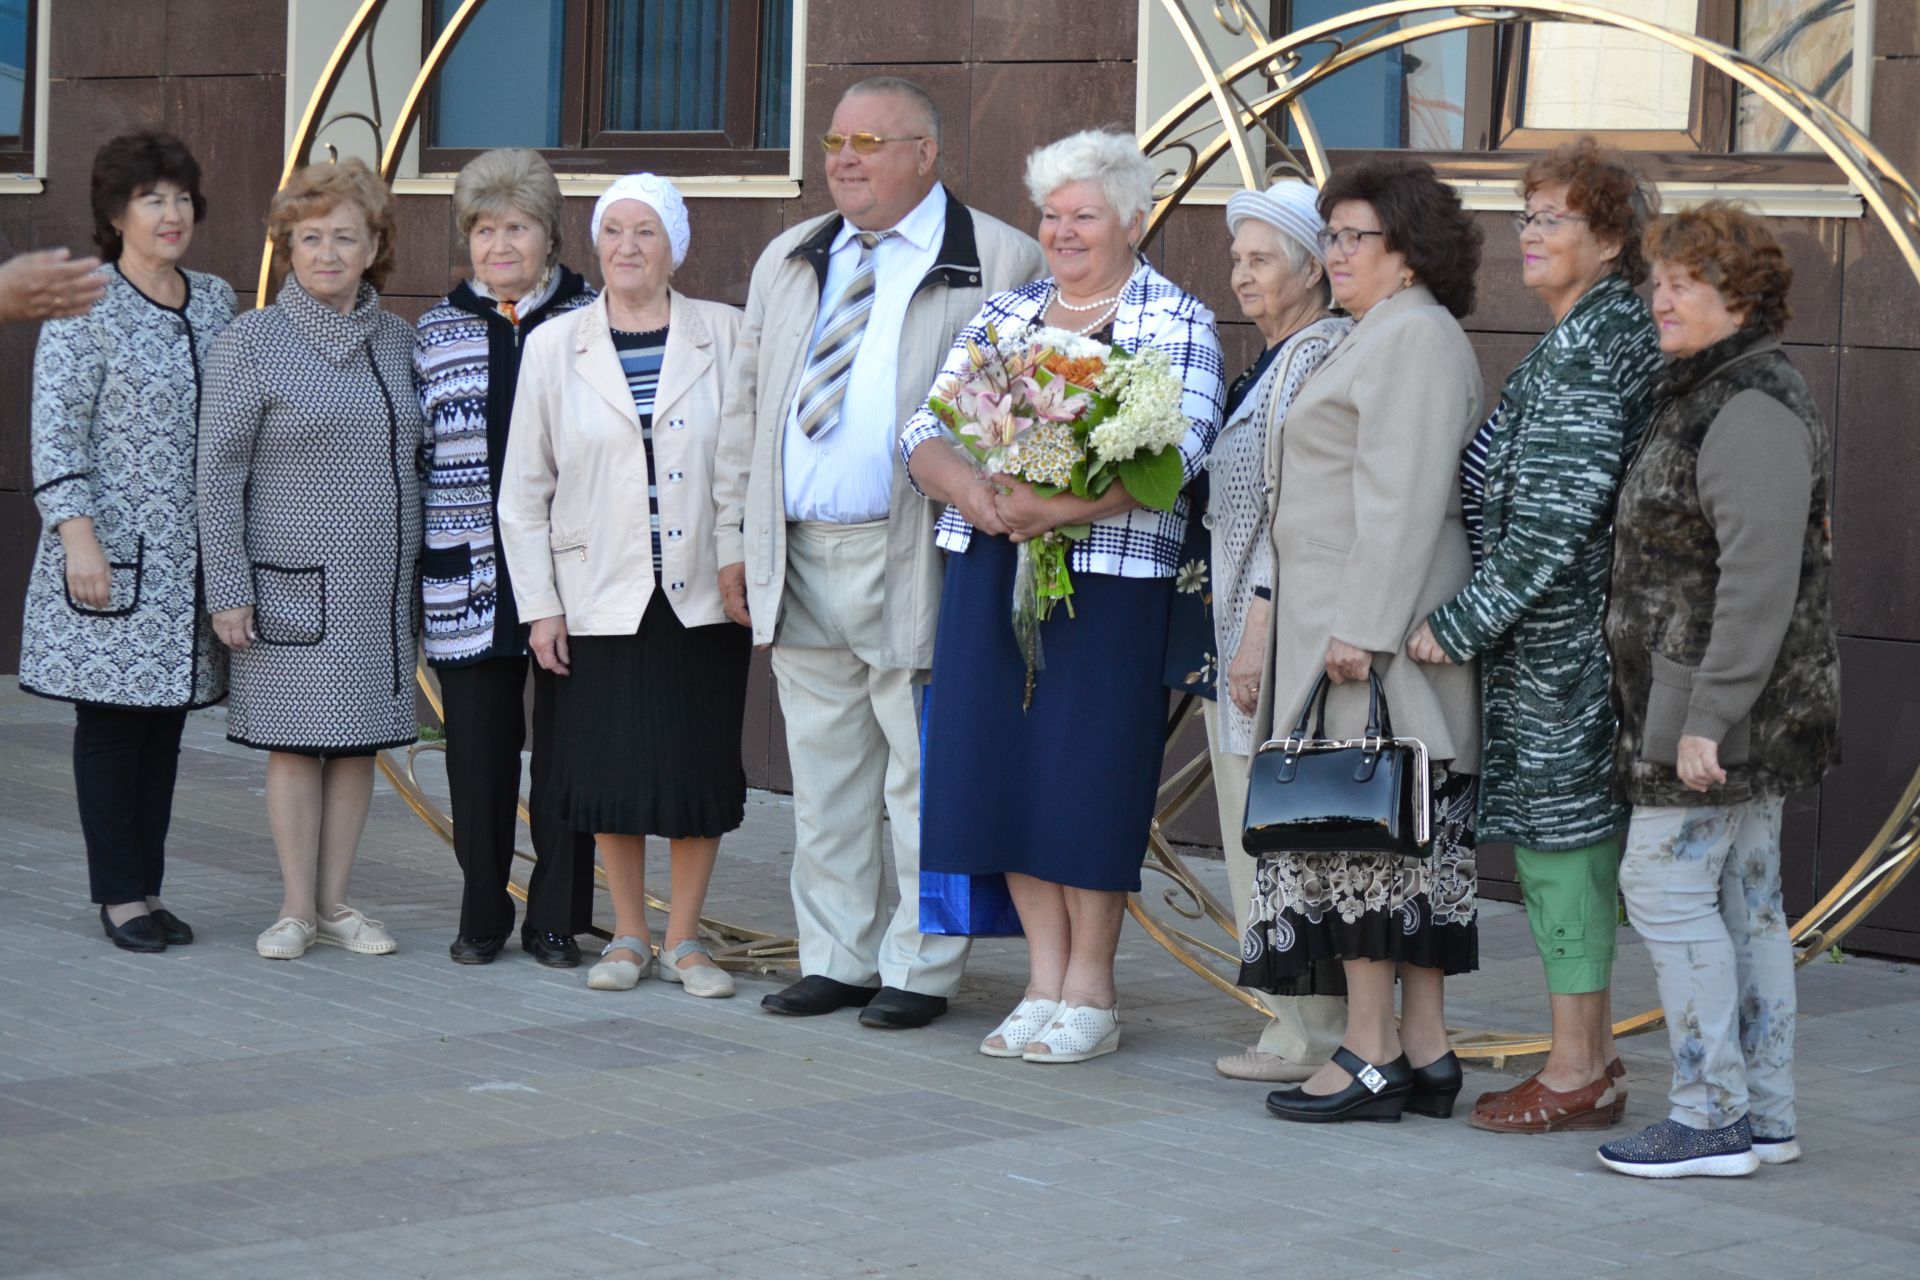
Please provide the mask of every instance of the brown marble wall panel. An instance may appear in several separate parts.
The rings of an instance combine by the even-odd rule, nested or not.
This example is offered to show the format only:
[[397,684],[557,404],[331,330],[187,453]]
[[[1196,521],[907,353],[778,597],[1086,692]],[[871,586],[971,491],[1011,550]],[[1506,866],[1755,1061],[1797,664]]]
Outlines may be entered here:
[[1081,129],[1114,125],[1131,131],[1134,108],[1134,76],[1130,64],[1052,62],[1015,64],[977,64],[971,68],[974,135],[991,141],[991,146],[982,146],[972,165],[968,195],[969,201],[1018,227],[1031,231],[1038,220],[1023,184],[1027,154],[1039,146]]
[[[172,78],[162,81],[166,97],[166,127],[185,142],[201,165],[203,190],[209,199],[209,215],[196,230],[190,265],[226,278],[249,302],[257,282],[268,205],[278,185],[282,159],[280,122],[284,111],[283,76],[239,76]],[[246,128],[234,127],[237,121],[258,122]]]
[[[1850,346],[1920,347],[1920,286],[1885,230],[1873,218],[1846,223],[1842,342]],[[1911,115],[1920,116],[1919,106]]]
[[1839,411],[1838,388],[1842,356],[1839,348],[1788,344],[1783,349],[1796,369],[1805,380],[1831,439],[1835,432]]
[[782,201],[750,200],[694,200],[688,205],[692,240],[688,259],[674,279],[674,286],[690,296],[712,299],[744,307],[753,268],[763,248],[783,230]]
[[25,598],[28,578],[41,530],[40,516],[31,496],[26,492],[0,491],[0,600],[7,604],[0,612],[0,666],[9,672],[17,671],[22,619],[19,604]]
[[161,68],[166,37],[167,15],[165,3],[128,4],[127,0],[65,0],[51,7],[50,74],[56,80],[73,78],[155,76]]
[[[1166,829],[1167,837],[1174,843],[1221,848],[1220,824],[1217,800],[1210,784],[1198,794],[1193,801]],[[1203,719],[1196,715],[1183,723],[1179,733],[1166,753],[1166,762],[1162,772],[1163,781],[1196,757],[1207,753]],[[1177,703],[1177,697],[1169,702],[1169,713]]]
[[[39,325],[10,324],[0,328],[0,402],[12,407],[0,419],[0,490],[30,493],[33,487],[30,455],[32,366]],[[10,607],[0,597],[0,617]],[[5,649],[0,646],[0,666],[5,666]]]
[[792,778],[786,743],[784,720],[780,712],[776,685],[767,651],[755,651],[750,666],[743,743],[743,759],[749,786],[791,792]]
[[1788,297],[1793,314],[1783,337],[1789,343],[1834,345],[1841,341],[1844,230],[1842,224],[1830,220],[1779,218],[1769,222],[1779,238],[1794,274]]
[[166,91],[158,79],[113,79],[109,80],[54,80],[49,87],[47,193],[33,200],[33,242],[38,246],[69,244],[76,252],[91,251],[93,222],[90,210],[90,178],[93,158],[98,148],[112,137],[131,130],[164,128],[166,123]]
[[1884,0],[1875,7],[1876,21],[1874,43],[1876,61],[1894,57],[1920,57],[1920,5],[1907,0]]
[[1544,331],[1552,321],[1546,305],[1521,282],[1522,263],[1509,212],[1482,211],[1474,216],[1483,233],[1480,270],[1477,279],[1476,306],[1463,323],[1470,330],[1537,334]]
[[1789,797],[1784,808],[1781,839],[1782,851],[1782,883],[1784,907],[1790,917],[1802,915],[1818,900],[1818,874],[1821,863],[1819,828],[1821,789],[1812,788]]
[[[1920,645],[1845,638],[1841,640],[1842,739],[1841,761],[1823,781],[1820,811],[1820,861],[1817,888],[1824,893],[1865,849],[1920,764]],[[1867,918],[1876,930],[1873,947],[1920,958],[1920,878],[1910,878]]]
[[[1132,62],[1138,50],[1138,7],[1115,0],[1050,0],[1042,5],[1029,0],[972,0],[972,59],[981,62],[1057,61],[1069,56],[1096,61]],[[1115,70],[1132,81],[1131,68]]]
[[382,289],[385,294],[441,297],[454,279],[465,272],[468,262],[464,244],[458,239],[453,227],[450,196],[433,195],[401,197],[396,208],[397,238],[394,268]]
[[[806,46],[809,59],[841,64],[887,64],[966,61],[972,57],[975,0],[833,0],[810,7]],[[893,70],[874,70],[866,74],[897,74]]]
[[1914,514],[1913,495],[1920,490],[1920,450],[1915,447],[1913,406],[1920,401],[1920,351],[1853,349],[1845,354],[1839,396],[1839,427],[1836,438],[1834,595],[1837,627],[1846,635],[1920,642],[1920,530],[1920,518]]
[[[1871,136],[1893,164],[1911,179],[1920,174],[1920,129],[1914,128],[1914,121],[1920,117],[1920,58],[1881,58],[1874,62],[1871,120],[1878,126],[1871,130]],[[1879,7],[1920,9],[1912,0],[1894,0]]]
[[1238,322],[1243,314],[1231,288],[1230,238],[1221,207],[1194,205],[1175,209],[1162,225],[1149,253],[1155,267],[1172,281],[1204,302],[1220,321]]
[[1496,404],[1505,381],[1512,371],[1537,343],[1537,336],[1532,334],[1486,333],[1470,331],[1469,336],[1479,361],[1483,385],[1483,409],[1489,413]]
[[[284,0],[168,0],[165,39],[165,71],[172,76],[265,75],[283,77],[287,68],[287,5]],[[159,8],[155,0],[147,0],[141,7]]]
[[973,133],[970,68],[959,62],[897,63],[878,65],[848,65],[837,62],[807,67],[806,104],[807,135],[803,140],[802,196],[788,208],[789,223],[831,211],[833,207],[825,176],[825,156],[816,139],[829,130],[834,112],[847,86],[869,76],[885,74],[905,77],[924,89],[934,100],[942,116],[940,169],[943,179],[964,200],[975,204],[969,185],[970,140]]

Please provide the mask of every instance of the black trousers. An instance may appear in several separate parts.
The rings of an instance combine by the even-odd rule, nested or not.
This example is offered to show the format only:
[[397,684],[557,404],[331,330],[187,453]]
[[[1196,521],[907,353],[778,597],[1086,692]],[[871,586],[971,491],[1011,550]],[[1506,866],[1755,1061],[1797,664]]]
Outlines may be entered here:
[[188,715],[186,709],[151,709],[77,703],[73,745],[75,785],[81,827],[87,850],[91,897],[98,904],[125,904],[160,895],[182,732]]
[[[472,937],[502,936],[512,932],[516,909],[507,888],[514,855],[521,766],[520,754],[525,738],[524,694],[530,659],[520,655],[437,669],[447,730],[446,760],[455,851],[464,876],[460,935]],[[537,859],[529,877],[525,928],[569,936],[585,931],[591,920],[594,843],[592,834],[574,832],[546,801],[545,767],[550,758],[555,676],[533,665],[534,691],[530,801],[532,844]]]

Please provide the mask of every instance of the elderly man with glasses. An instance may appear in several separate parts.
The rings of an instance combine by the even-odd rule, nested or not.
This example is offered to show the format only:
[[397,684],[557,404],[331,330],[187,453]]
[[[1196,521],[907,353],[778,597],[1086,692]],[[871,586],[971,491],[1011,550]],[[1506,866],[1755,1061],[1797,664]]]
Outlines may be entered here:
[[[787,728],[797,830],[792,880],[803,978],[762,1001],[768,1012],[805,1017],[863,1005],[862,1024],[885,1028],[921,1027],[944,1012],[961,976],[967,940],[923,935],[918,928],[920,753],[916,685],[931,664],[941,573],[933,504],[912,490],[896,448],[902,425],[923,400],[956,333],[988,295],[1033,280],[1043,267],[1035,240],[956,199],[939,182],[940,117],[926,91],[906,80],[877,76],[847,89],[822,140],[835,211],[788,229],[763,252],[753,272],[715,459],[719,580],[728,614],[771,651]],[[884,887],[884,844],[890,834],[900,899],[890,910]],[[991,503],[969,518],[992,521]]]

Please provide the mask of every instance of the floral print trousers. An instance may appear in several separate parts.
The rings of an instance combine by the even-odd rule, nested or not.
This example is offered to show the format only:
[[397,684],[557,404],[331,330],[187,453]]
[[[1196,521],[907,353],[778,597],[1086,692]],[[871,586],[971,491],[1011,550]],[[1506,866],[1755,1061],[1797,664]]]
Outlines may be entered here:
[[1720,1129],[1749,1114],[1754,1135],[1780,1139],[1796,1135],[1791,1065],[1796,1013],[1794,958],[1780,890],[1780,839],[1783,799],[1761,797],[1729,806],[1648,806],[1633,810],[1619,879],[1629,917],[1652,956],[1674,1057],[1670,1117],[1697,1129]]

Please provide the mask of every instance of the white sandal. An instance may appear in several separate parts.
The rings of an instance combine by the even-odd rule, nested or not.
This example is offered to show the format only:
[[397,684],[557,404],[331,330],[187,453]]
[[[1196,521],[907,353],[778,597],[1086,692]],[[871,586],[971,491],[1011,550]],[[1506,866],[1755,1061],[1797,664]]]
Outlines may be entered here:
[[[623,935],[611,940],[601,951],[602,960],[590,969],[587,984],[591,990],[631,991],[640,981],[654,971],[656,962],[648,943],[637,936]],[[604,958],[618,950],[625,950],[644,958],[640,963],[630,960]]]
[[[1058,1001],[1024,998],[981,1043],[978,1051],[985,1055],[998,1058],[1021,1058],[1025,1046],[1046,1029],[1060,1007]],[[994,1047],[988,1042],[998,1036],[1002,1042],[1002,1047]]]
[[[1070,1006],[1062,1004],[1044,1033],[1030,1041],[1022,1053],[1023,1060],[1032,1063],[1078,1063],[1113,1052],[1118,1049],[1120,1034],[1117,1007],[1103,1009],[1091,1006]],[[1047,1052],[1034,1051],[1044,1045]]]

